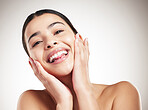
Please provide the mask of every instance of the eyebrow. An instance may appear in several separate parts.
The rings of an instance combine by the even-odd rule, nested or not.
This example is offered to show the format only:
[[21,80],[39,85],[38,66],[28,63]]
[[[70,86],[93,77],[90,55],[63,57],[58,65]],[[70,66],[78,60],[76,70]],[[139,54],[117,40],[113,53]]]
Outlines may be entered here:
[[51,23],[47,28],[51,28],[52,27],[56,24],[63,24],[64,26],[64,23],[60,22],[53,22],[55,23]]
[[[63,24],[64,26],[64,23],[60,22],[55,22],[51,23],[51,24],[47,26],[47,29],[51,28],[56,24]],[[38,31],[34,33],[29,37],[28,42],[28,44],[31,39],[32,38],[40,34],[40,31]]]

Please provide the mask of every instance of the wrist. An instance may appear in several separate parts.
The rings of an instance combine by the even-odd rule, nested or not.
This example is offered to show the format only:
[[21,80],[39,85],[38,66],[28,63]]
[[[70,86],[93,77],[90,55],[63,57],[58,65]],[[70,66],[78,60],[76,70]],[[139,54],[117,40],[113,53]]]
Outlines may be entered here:
[[79,84],[79,85],[74,87],[74,90],[76,94],[79,93],[83,93],[81,94],[86,93],[91,93],[92,92],[92,88],[91,84]]
[[63,103],[64,102],[71,102],[73,100],[73,96],[70,94],[67,94],[59,96],[57,101],[55,101],[59,104]]
[[73,106],[73,101],[72,100],[68,100],[66,99],[60,102],[61,103],[58,102],[56,106],[56,110],[72,110]]

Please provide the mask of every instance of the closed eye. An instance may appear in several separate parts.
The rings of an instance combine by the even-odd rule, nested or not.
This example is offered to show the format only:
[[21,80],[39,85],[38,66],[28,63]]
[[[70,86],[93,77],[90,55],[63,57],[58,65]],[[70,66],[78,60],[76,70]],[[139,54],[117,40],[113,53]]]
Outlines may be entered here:
[[42,42],[43,41],[38,41],[34,43],[32,47],[34,47]]
[[54,35],[56,35],[64,31],[65,30],[59,30],[55,32]]

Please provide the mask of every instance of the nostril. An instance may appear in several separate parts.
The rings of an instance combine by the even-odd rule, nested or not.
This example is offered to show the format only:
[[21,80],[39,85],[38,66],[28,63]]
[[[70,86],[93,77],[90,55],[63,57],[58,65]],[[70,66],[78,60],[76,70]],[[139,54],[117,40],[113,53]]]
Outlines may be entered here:
[[46,47],[48,48],[52,47],[50,46],[50,45]]
[[50,48],[57,44],[57,42],[53,42],[52,45],[48,44],[47,47],[48,48]]
[[58,44],[56,43],[58,42],[54,42],[54,45]]

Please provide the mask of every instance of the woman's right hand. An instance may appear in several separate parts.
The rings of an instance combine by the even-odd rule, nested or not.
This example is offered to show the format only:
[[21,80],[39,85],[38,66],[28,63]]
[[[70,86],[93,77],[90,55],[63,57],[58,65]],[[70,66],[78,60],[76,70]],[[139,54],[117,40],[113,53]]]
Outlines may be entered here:
[[73,98],[71,93],[68,87],[67,87],[57,79],[57,78],[50,74],[46,72],[39,62],[34,60],[31,58],[29,58],[29,62],[34,72],[38,79],[42,82],[44,86],[47,90],[54,98],[57,104],[56,109],[57,110],[72,110],[73,106],[73,101],[72,97]]

